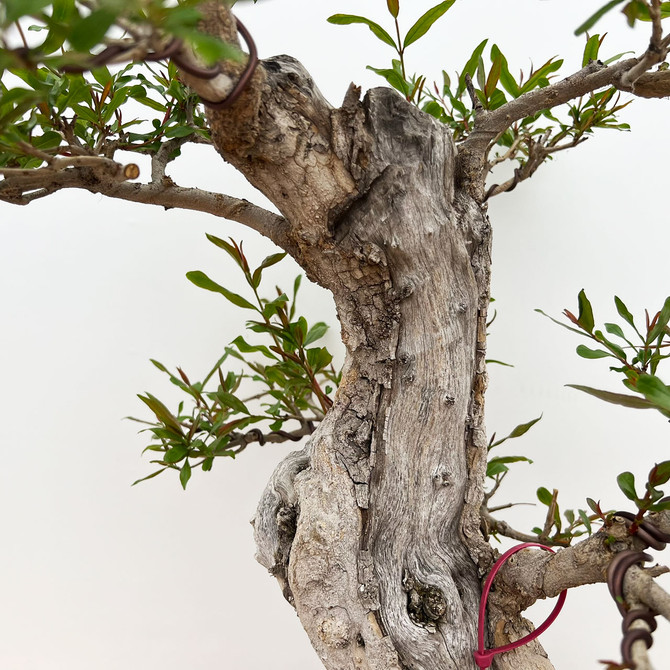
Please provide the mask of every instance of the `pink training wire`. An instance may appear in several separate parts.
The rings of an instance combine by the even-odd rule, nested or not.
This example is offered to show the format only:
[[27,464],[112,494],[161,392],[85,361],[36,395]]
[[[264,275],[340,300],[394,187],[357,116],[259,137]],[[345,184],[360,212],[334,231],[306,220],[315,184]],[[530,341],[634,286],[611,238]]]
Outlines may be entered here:
[[474,652],[474,657],[478,667],[482,670],[489,668],[495,655],[506,652],[524,645],[536,638],[546,630],[558,616],[565,602],[567,590],[561,592],[556,605],[546,620],[531,633],[516,641],[493,649],[484,649],[484,637],[486,606],[489,593],[496,574],[509,557],[523,549],[531,547],[538,547],[556,553],[551,547],[537,543],[522,543],[505,552],[495,563],[485,582],[480,602],[478,625],[478,650]]

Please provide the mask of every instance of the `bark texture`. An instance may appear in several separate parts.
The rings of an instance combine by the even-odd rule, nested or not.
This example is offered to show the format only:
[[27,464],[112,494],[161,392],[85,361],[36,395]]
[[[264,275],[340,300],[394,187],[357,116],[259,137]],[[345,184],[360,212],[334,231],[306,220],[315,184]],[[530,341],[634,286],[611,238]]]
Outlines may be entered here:
[[275,202],[290,225],[298,259],[310,277],[333,292],[347,350],[344,377],[334,405],[311,440],[308,454],[295,455],[280,467],[264,495],[255,521],[259,559],[279,580],[327,668],[472,669],[479,587],[477,559],[490,560],[490,551],[478,528],[486,452],[482,420],[484,335],[488,300],[490,227],[483,207],[455,187],[456,152],[448,130],[388,89],[373,89],[361,103],[354,87],[339,110],[330,109],[299,64],[286,56],[264,62],[266,78],[258,90],[257,115],[245,124],[243,145],[235,138],[236,128],[225,115],[211,114],[213,135],[224,156]]

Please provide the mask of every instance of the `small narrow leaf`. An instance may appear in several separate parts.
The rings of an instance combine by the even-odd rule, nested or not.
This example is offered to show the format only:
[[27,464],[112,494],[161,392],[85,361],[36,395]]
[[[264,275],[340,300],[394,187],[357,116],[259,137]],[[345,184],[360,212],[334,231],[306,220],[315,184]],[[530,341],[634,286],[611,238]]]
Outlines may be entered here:
[[587,386],[568,384],[566,386],[586,393],[607,402],[631,408],[646,409],[655,409],[654,404],[645,399],[640,397],[606,391],[593,388]]
[[134,486],[139,483],[153,478],[159,475],[163,472],[169,468],[164,467],[154,472],[149,475],[137,480],[133,482],[131,486]]
[[670,297],[667,297],[657,319],[656,323],[647,337],[647,341],[651,343],[664,332],[667,325],[670,320]]
[[591,333],[593,330],[595,323],[591,304],[586,295],[583,288],[578,294],[579,312],[578,320],[580,325],[587,331]]
[[510,434],[509,437],[514,438],[518,437],[524,434],[534,425],[542,419],[542,414],[540,416],[526,423],[516,426]]
[[459,77],[459,84],[454,98],[459,98],[465,89],[466,87],[466,75],[473,77],[477,69],[481,56],[488,41],[488,39],[484,39],[475,49],[465,65]]
[[579,509],[578,512],[580,519],[585,527],[588,533],[591,534],[592,530],[591,522],[588,516],[585,511],[586,510]]
[[625,0],[612,0],[608,2],[592,15],[582,24],[575,30],[575,35],[580,35],[586,32],[594,25],[607,13],[615,7],[623,2]]
[[621,299],[616,296],[614,299],[618,314],[628,323],[635,328],[635,325],[633,315],[629,311],[626,306]]
[[403,47],[405,48],[422,37],[432,26],[435,22],[451,8],[456,0],[445,0],[423,14],[409,30],[404,38]]
[[330,23],[338,25],[345,25],[357,23],[367,25],[376,37],[387,44],[397,49],[397,45],[391,36],[380,26],[376,23],[364,17],[354,15],[340,14],[336,14],[329,17],[327,20]]
[[212,280],[205,274],[199,271],[191,271],[186,274],[187,279],[199,287],[214,292],[220,293],[222,295],[233,304],[240,307],[257,311],[257,308],[243,297],[230,291]]
[[491,97],[497,86],[500,79],[502,68],[502,54],[499,52],[494,56],[492,49],[492,66],[487,78],[484,89],[484,92],[487,99]]
[[387,7],[390,14],[395,18],[397,18],[399,13],[399,0],[387,0]]

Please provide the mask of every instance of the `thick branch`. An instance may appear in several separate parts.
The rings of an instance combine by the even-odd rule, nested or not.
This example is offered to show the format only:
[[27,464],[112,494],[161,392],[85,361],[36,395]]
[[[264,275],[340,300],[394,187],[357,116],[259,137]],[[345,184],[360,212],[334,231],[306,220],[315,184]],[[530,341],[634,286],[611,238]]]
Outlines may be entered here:
[[[647,546],[628,532],[628,525],[621,519],[616,517],[610,526],[602,529],[587,539],[550,555],[545,552],[525,551],[518,554],[514,562],[509,562],[501,571],[496,581],[496,599],[501,599],[505,609],[512,611],[518,606],[522,611],[538,599],[555,597],[563,590],[587,584],[606,581],[607,568],[616,554],[626,549],[642,550]],[[645,585],[645,590],[635,594],[637,598],[652,608],[659,606],[658,611],[670,614],[670,597],[652,581],[650,575],[645,575],[654,586]],[[665,533],[670,529],[670,514],[664,512],[649,516],[649,521]]]

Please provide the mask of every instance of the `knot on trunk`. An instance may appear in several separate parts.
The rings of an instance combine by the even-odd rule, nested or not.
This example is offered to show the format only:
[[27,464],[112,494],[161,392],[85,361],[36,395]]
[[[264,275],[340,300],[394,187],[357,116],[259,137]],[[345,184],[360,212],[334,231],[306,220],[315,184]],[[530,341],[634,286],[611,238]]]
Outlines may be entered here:
[[407,607],[410,618],[413,622],[421,626],[434,628],[437,621],[443,618],[447,611],[447,604],[443,593],[438,587],[422,583],[410,574],[406,573],[403,579],[403,587],[408,595],[408,602]]

